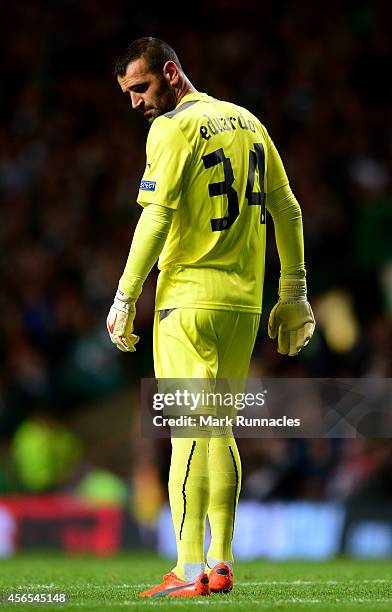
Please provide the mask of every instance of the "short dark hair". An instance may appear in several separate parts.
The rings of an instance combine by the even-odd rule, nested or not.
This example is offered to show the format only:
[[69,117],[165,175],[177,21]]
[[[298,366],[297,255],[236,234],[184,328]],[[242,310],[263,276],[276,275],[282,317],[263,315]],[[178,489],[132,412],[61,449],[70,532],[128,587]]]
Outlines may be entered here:
[[157,38],[151,37],[143,37],[131,42],[126,49],[118,59],[115,64],[114,74],[121,77],[125,76],[126,71],[128,64],[140,58],[144,58],[151,72],[161,75],[164,64],[169,60],[174,61],[180,70],[183,70],[178,58],[172,47],[165,42]]

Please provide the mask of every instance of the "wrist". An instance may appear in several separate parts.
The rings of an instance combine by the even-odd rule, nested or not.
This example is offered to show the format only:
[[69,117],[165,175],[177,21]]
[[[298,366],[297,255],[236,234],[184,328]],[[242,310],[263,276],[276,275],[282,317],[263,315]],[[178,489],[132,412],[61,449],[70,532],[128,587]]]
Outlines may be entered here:
[[282,301],[307,301],[307,286],[305,278],[286,278],[280,277],[279,284],[279,296]]
[[143,285],[143,281],[138,277],[134,276],[130,277],[123,274],[119,280],[117,292],[120,299],[127,302],[136,302],[138,298],[141,293]]
[[135,299],[130,297],[125,294],[119,286],[115,295],[114,300],[114,305],[121,310],[126,311],[135,310]]

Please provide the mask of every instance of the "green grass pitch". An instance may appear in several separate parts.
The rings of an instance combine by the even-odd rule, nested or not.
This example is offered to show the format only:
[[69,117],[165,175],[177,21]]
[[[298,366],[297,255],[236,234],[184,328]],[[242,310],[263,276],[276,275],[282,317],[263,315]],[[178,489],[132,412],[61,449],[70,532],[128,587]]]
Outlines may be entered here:
[[[141,599],[136,596],[138,592],[158,583],[163,575],[172,568],[173,564],[152,554],[137,552],[108,558],[76,557],[50,553],[19,554],[10,559],[0,561],[0,593],[10,592],[39,593],[68,592],[69,602],[65,610],[93,611],[130,609],[135,610],[181,610],[209,609],[238,611],[269,610],[324,611],[339,610],[392,610],[392,561],[362,561],[347,559],[324,562],[295,561],[287,562],[272,562],[264,560],[237,563],[235,567],[235,586],[231,594],[189,599]],[[2,609],[19,611],[33,609],[32,605],[5,604],[3,598]],[[45,605],[34,605],[43,610],[59,610],[63,606]]]

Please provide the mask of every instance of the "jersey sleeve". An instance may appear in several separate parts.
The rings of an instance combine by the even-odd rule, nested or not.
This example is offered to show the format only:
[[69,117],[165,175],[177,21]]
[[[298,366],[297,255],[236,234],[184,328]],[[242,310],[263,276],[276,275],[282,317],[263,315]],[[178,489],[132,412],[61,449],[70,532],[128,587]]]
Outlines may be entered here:
[[263,131],[267,148],[266,157],[266,170],[264,188],[265,192],[269,193],[289,183],[289,181],[281,158],[270,136],[264,126],[261,127]]
[[137,202],[143,207],[149,204],[156,204],[176,210],[180,202],[185,169],[191,156],[191,150],[188,142],[176,122],[169,118],[163,116],[158,118],[153,122],[148,135],[146,147],[146,167],[140,184]]

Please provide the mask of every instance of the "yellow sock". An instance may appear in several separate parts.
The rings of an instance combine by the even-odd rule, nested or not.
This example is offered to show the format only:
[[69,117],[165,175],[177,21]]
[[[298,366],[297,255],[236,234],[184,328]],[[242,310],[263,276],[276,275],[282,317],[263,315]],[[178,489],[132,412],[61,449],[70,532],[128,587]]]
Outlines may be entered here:
[[181,580],[191,580],[204,571],[204,547],[205,527],[209,496],[208,451],[209,438],[190,439],[172,438],[172,453],[169,477],[169,496],[173,522],[176,538],[178,558],[176,566],[173,571]]
[[210,567],[220,562],[233,562],[232,545],[235,517],[241,485],[241,462],[236,443],[233,437],[222,438],[214,437],[210,439],[208,464],[210,480],[210,500],[208,510],[208,516],[211,532],[211,541],[207,557],[207,562]]

